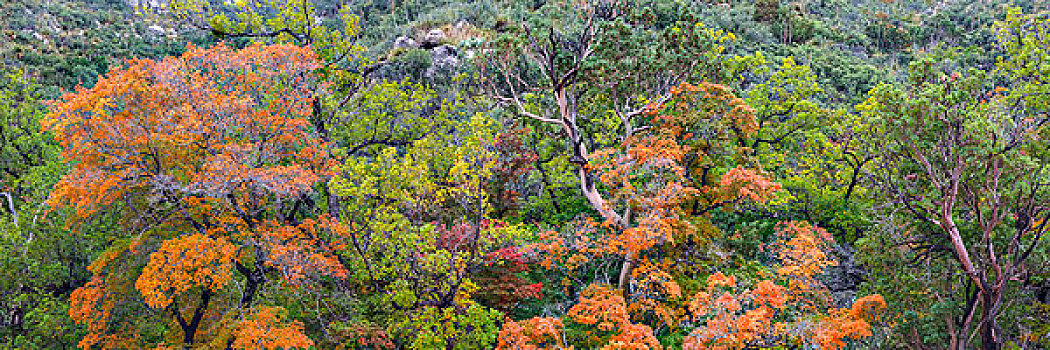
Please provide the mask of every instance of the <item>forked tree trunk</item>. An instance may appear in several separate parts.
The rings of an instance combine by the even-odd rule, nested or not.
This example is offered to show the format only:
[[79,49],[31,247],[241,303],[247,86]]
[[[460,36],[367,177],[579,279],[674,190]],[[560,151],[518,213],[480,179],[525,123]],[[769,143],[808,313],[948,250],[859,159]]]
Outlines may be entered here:
[[999,339],[996,318],[1001,300],[1001,294],[997,288],[984,294],[983,298],[982,307],[983,315],[980,323],[981,341],[981,346],[982,350],[998,350],[1002,347]]

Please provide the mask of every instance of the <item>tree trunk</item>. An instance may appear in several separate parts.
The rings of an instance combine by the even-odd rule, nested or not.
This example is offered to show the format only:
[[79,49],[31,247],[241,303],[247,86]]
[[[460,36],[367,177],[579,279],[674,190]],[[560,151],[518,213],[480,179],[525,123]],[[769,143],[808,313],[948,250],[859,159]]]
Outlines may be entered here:
[[259,289],[265,281],[265,272],[262,267],[258,266],[254,268],[249,268],[243,265],[239,262],[236,262],[235,268],[245,277],[246,281],[245,291],[244,289],[240,302],[240,306],[243,308],[250,308]]
[[634,267],[634,262],[635,258],[633,253],[628,253],[625,255],[625,259],[621,267],[618,280],[618,288],[623,291],[624,296],[626,301],[630,279],[632,271]]
[[204,314],[210,302],[212,295],[211,290],[205,288],[202,292],[201,299],[190,320],[187,322],[180,312],[180,309],[177,303],[173,303],[172,307],[172,311],[183,332],[183,343],[188,349],[194,342],[194,338]]
[[1001,298],[1001,293],[997,290],[993,290],[986,293],[982,296],[983,300],[982,305],[982,316],[980,326],[982,350],[999,350],[1001,347],[997,333],[998,332],[996,318]]

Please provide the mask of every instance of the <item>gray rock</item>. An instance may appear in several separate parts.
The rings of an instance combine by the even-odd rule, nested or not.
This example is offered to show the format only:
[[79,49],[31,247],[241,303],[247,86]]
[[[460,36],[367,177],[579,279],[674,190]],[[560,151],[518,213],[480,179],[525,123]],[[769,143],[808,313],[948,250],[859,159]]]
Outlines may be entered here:
[[435,48],[431,52],[432,60],[433,64],[425,71],[425,77],[432,78],[439,73],[450,74],[460,67],[460,61],[458,49],[454,46],[450,45],[442,45]]
[[459,53],[457,47],[450,45],[442,45],[433,49],[432,55],[434,62],[438,62],[451,59],[455,59],[458,60]]
[[169,5],[169,0],[126,0],[127,5],[131,7],[156,8],[160,8]]
[[162,27],[158,25],[149,25],[148,30],[151,35],[158,36],[163,36],[167,35],[167,31]]
[[440,29],[433,29],[426,34],[421,42],[421,47],[428,49],[436,47],[440,45],[442,41],[446,39],[445,33]]
[[820,279],[833,295],[836,303],[843,307],[847,307],[853,302],[856,297],[856,292],[861,282],[863,281],[865,272],[863,268],[856,260],[854,248],[844,245],[834,244],[832,253],[835,257],[837,261],[837,265],[826,267]]
[[420,46],[414,39],[404,36],[400,36],[395,39],[393,44],[394,48],[416,48]]
[[23,30],[23,32],[28,34],[33,37],[36,41],[40,42],[44,45],[47,45],[51,42],[45,36],[38,32],[34,30],[30,30],[26,29],[28,30]]

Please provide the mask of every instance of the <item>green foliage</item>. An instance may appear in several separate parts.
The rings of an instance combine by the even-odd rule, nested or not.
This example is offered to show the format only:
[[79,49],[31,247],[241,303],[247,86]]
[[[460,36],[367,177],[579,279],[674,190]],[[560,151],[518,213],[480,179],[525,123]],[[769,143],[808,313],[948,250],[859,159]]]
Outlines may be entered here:
[[[837,244],[823,248],[842,263],[821,278],[837,288],[833,302],[847,306],[855,293],[885,295],[889,309],[870,342],[852,342],[846,348],[964,348],[977,326],[962,324],[968,311],[982,319],[973,275],[996,275],[985,250],[1006,261],[1029,254],[1002,283],[1002,308],[994,310],[1002,347],[1039,348],[1050,340],[1050,278],[1041,269],[1050,258],[1041,229],[1019,237],[1021,253],[1006,248],[1015,229],[1041,227],[1047,216],[1011,208],[995,226],[981,223],[997,211],[986,206],[997,198],[1045,198],[1050,131],[1043,126],[1050,106],[1048,18],[1030,1],[930,4],[916,0],[723,2],[685,0],[589,1],[479,0],[475,1],[173,0],[170,7],[133,9],[119,0],[27,0],[0,4],[0,59],[8,67],[0,83],[0,194],[0,205],[0,348],[70,348],[87,333],[69,319],[71,291],[95,285],[85,267],[94,260],[132,257],[137,249],[155,249],[170,231],[145,230],[132,239],[121,234],[136,223],[130,214],[169,194],[162,189],[130,191],[112,210],[93,217],[74,235],[56,224],[68,213],[47,210],[43,202],[57,180],[80,160],[60,161],[56,139],[38,128],[49,98],[80,85],[91,87],[120,60],[180,54],[187,43],[223,41],[237,47],[255,42],[307,45],[322,61],[309,87],[316,101],[302,112],[320,141],[314,152],[337,161],[302,193],[254,208],[246,217],[265,217],[311,228],[310,236],[333,250],[332,265],[345,268],[345,275],[310,276],[310,283],[268,283],[253,295],[289,327],[300,325],[317,348],[491,349],[500,345],[497,335],[509,321],[566,315],[586,285],[614,283],[624,262],[648,261],[667,269],[683,298],[653,298],[635,276],[623,290],[624,324],[638,323],[667,348],[680,348],[694,326],[685,303],[717,269],[750,282],[769,278],[778,263],[765,242],[775,240],[777,222],[804,219],[833,233]],[[660,147],[638,147],[640,140],[680,144],[683,184],[705,190],[669,210],[683,214],[668,224],[679,234],[633,257],[600,251],[594,244],[617,230],[594,221],[604,210],[584,194],[624,191],[652,191],[666,180],[660,169],[679,154],[667,151],[640,168],[629,162]],[[716,105],[700,103],[679,114],[682,134],[666,139],[646,139],[665,116],[645,111],[659,105],[681,81],[703,87],[703,101],[715,94],[741,97],[740,110],[754,116],[755,128]],[[956,218],[959,238],[982,267],[966,275],[932,208],[946,203],[936,184],[964,159],[962,201],[947,211]],[[149,309],[139,299],[120,306],[113,323],[133,324],[144,342],[165,343],[176,322],[140,322],[167,318],[173,309],[189,316],[201,288],[193,287],[181,308]],[[719,177],[737,167],[755,170],[746,177],[782,186],[764,202],[724,199]],[[258,313],[219,311],[204,314],[213,347],[231,347]],[[571,320],[558,328],[575,348],[600,347],[621,331]],[[457,54],[455,67],[437,67],[432,47],[391,48],[396,36],[420,39],[437,28]],[[258,271],[233,278],[238,288],[287,273],[259,251],[239,253],[235,262]],[[109,291],[131,292],[148,256],[110,264]],[[991,179],[985,159],[1001,160],[999,182],[1013,187],[992,191],[978,188]],[[631,170],[622,182],[601,182],[603,164]],[[946,148],[953,130],[961,130],[962,146],[918,160],[915,155]],[[279,241],[240,237],[238,243],[256,250]],[[642,208],[642,198],[614,198],[609,206]],[[232,310],[245,301],[231,294],[212,301]],[[658,300],[671,316],[666,324],[644,300]],[[644,214],[628,211],[622,216],[625,227],[636,227]],[[546,252],[539,248],[557,237],[563,245]],[[586,158],[601,149],[618,157]],[[555,264],[542,259],[571,251]],[[817,314],[796,315],[819,324]]]
[[43,86],[43,93],[49,97],[56,97],[61,90],[71,90],[79,85],[92,86],[100,74],[107,73],[109,66],[131,58],[152,58],[181,53],[187,42],[203,43],[202,36],[181,29],[169,20],[148,21],[134,13],[132,8],[122,1],[74,0],[46,1],[27,0],[0,4],[0,15],[7,19],[0,27],[0,36],[5,44],[0,47],[0,61],[6,66],[22,69],[38,83]]
[[481,349],[491,349],[495,345],[498,328],[498,324],[502,319],[503,315],[497,311],[488,309],[476,304],[468,304],[460,310],[452,308],[437,308],[429,307],[416,311],[400,323],[393,326],[396,334],[412,340],[404,346],[405,349],[420,350],[443,348],[460,350]]
[[49,135],[40,131],[39,123],[44,113],[39,86],[32,82],[26,74],[19,71],[5,72],[0,85],[0,186],[0,204],[3,208],[0,217],[0,294],[5,295],[0,305],[0,346],[13,349],[64,348],[72,347],[82,334],[68,316],[68,298],[73,289],[87,280],[88,274],[85,268],[98,251],[100,236],[77,238],[51,220],[59,212],[49,216],[40,204],[65,169],[59,158],[57,145]]
[[13,349],[72,348],[83,335],[83,331],[73,323],[69,316],[69,295],[76,287],[86,282],[90,275],[85,268],[99,251],[102,241],[101,237],[73,237],[67,230],[47,224],[41,212],[34,215],[23,215],[18,227],[8,220],[0,220],[0,293],[6,296],[0,302],[0,310],[5,316],[0,321],[0,346]]

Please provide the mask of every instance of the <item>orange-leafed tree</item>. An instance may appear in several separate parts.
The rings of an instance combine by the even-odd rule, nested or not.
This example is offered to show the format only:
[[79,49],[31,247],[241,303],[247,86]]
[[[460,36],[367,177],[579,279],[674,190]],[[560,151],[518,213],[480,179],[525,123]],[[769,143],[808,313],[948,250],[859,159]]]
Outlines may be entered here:
[[[753,110],[725,86],[709,83],[697,85],[682,83],[670,89],[666,101],[648,104],[636,117],[643,125],[632,130],[621,144],[596,150],[589,154],[585,171],[596,176],[602,185],[598,191],[604,222],[587,221],[572,235],[545,233],[532,248],[544,254],[543,266],[560,266],[570,270],[587,262],[605,257],[626,257],[618,276],[617,294],[607,287],[590,286],[566,317],[572,324],[595,328],[596,341],[586,340],[584,345],[618,348],[656,349],[662,346],[654,340],[654,328],[681,329],[685,314],[683,293],[672,266],[664,262],[667,251],[685,236],[696,234],[693,219],[715,209],[732,207],[738,203],[767,201],[780,189],[780,185],[765,177],[760,169],[745,162],[736,162],[725,155],[737,155],[742,151],[735,143],[722,141],[756,130]],[[508,324],[503,335],[507,344],[516,344],[537,337],[529,334],[539,320]],[[589,315],[598,315],[609,319],[592,319]],[[623,315],[610,318],[612,313]]]
[[608,286],[592,285],[582,292],[578,303],[571,308],[564,318],[534,318],[518,322],[512,321],[507,322],[499,334],[498,349],[574,349],[576,344],[571,344],[572,340],[567,340],[564,334],[566,323],[591,329],[588,333],[590,337],[580,340],[581,348],[622,349],[663,349],[649,326],[632,322],[624,299],[619,290]]
[[825,267],[836,265],[835,259],[826,253],[833,237],[825,230],[805,222],[792,221],[778,223],[776,230],[780,238],[773,246],[780,265],[775,270],[774,278],[759,281],[751,288],[746,288],[733,276],[727,276],[720,272],[714,273],[707,278],[705,289],[696,293],[686,304],[692,321],[698,325],[685,340],[684,349],[721,349],[774,348],[778,346],[804,344],[824,350],[842,349],[848,339],[861,339],[871,336],[871,323],[877,320],[887,304],[879,294],[860,297],[848,308],[840,308],[835,305],[828,290],[818,279]]
[[756,130],[754,110],[723,85],[704,82],[698,85],[683,83],[671,88],[666,102],[649,104],[639,119],[646,121],[645,126],[628,135],[622,145],[600,149],[594,152],[588,168],[596,172],[607,190],[606,208],[620,210],[617,237],[606,241],[628,258],[620,272],[619,283],[622,289],[629,286],[633,270],[638,264],[642,253],[658,245],[674,242],[675,238],[695,231],[684,219],[706,215],[709,211],[746,202],[764,203],[780,190],[780,185],[768,179],[758,165],[735,161],[747,151],[725,141],[735,134],[747,134]]
[[663,348],[654,335],[654,328],[681,329],[686,311],[685,297],[670,265],[661,261],[665,257],[658,247],[673,246],[676,240],[695,231],[690,222],[692,216],[745,201],[764,202],[780,189],[779,185],[763,176],[761,170],[737,164],[725,170],[715,169],[713,164],[726,164],[722,154],[738,152],[732,144],[719,144],[713,140],[728,139],[737,133],[746,133],[755,128],[752,110],[724,86],[708,83],[697,85],[682,83],[672,88],[666,102],[647,105],[639,118],[646,121],[646,127],[634,130],[621,145],[600,149],[589,155],[587,170],[596,174],[603,185],[602,200],[605,211],[618,213],[614,220],[608,218],[603,222],[589,221],[572,237],[546,232],[532,248],[545,254],[545,266],[557,265],[571,269],[588,261],[606,256],[624,256],[628,259],[620,271],[618,289],[593,284],[584,290],[579,301],[560,322],[586,329],[593,334],[593,339],[563,339],[561,333],[552,334],[554,323],[541,319],[508,323],[501,334],[501,343],[556,347],[574,346],[643,349]]
[[519,37],[495,39],[493,49],[481,65],[490,96],[537,130],[552,132],[564,143],[564,160],[572,164],[576,183],[584,199],[617,239],[612,241],[622,261],[615,284],[626,292],[642,251],[669,241],[670,228],[685,208],[691,216],[751,199],[760,199],[765,192],[775,191],[776,184],[765,179],[760,169],[746,161],[734,162],[745,148],[727,141],[753,133],[757,128],[753,110],[724,85],[708,83],[693,85],[682,82],[712,80],[719,81],[726,58],[722,55],[735,36],[706,27],[685,16],[671,26],[655,31],[644,19],[645,6],[631,2],[573,1],[550,6],[566,19],[553,22],[580,23],[556,28],[521,24]]
[[[636,118],[645,123],[627,135],[621,144],[599,149],[589,154],[584,170],[604,186],[595,188],[604,221],[592,222],[571,237],[548,235],[541,237],[543,242],[533,247],[547,253],[548,261],[562,260],[561,266],[577,266],[579,262],[602,256],[622,256],[626,258],[618,274],[618,286],[628,292],[632,281],[633,271],[644,259],[645,253],[660,254],[653,248],[670,245],[699,230],[690,222],[717,209],[726,209],[742,203],[762,203],[773,197],[781,188],[779,184],[770,180],[756,164],[738,160],[746,151],[727,141],[739,133],[746,134],[755,129],[753,110],[726,87],[718,84],[704,83],[697,85],[682,83],[670,89],[666,101],[647,105]],[[567,244],[575,247],[572,252],[564,249]]]
[[72,170],[59,181],[47,202],[54,208],[72,208],[68,223],[78,234],[83,223],[105,214],[119,216],[121,224],[107,233],[115,243],[90,266],[92,280],[72,294],[70,315],[90,331],[78,346],[110,348],[167,344],[223,343],[254,348],[267,344],[294,347],[310,347],[296,322],[287,323],[255,300],[264,288],[280,285],[302,286],[311,276],[346,275],[334,252],[339,249],[338,240],[327,236],[316,221],[304,215],[314,186],[328,175],[325,170],[331,166],[324,142],[317,136],[308,120],[317,88],[312,73],[319,65],[311,49],[285,45],[256,45],[238,50],[221,44],[207,50],[190,46],[183,56],[157,60],[133,60],[116,69],[90,89],[81,88],[57,101],[42,125],[60,139],[64,156]]
[[[506,323],[499,334],[499,348],[504,349],[568,349],[575,348],[642,349],[660,349],[666,346],[688,349],[755,349],[800,346],[825,350],[841,349],[851,340],[859,340],[872,336],[872,323],[878,320],[887,304],[880,294],[860,297],[849,307],[838,307],[818,278],[825,268],[836,263],[826,252],[832,238],[828,232],[806,222],[779,223],[777,229],[780,239],[773,245],[775,258],[780,262],[770,278],[752,282],[718,272],[709,275],[703,288],[685,299],[678,283],[656,263],[644,261],[635,270],[634,289],[627,300],[616,289],[594,284],[582,292],[579,301],[561,318],[536,318]],[[661,344],[655,337],[654,327],[683,330],[686,335],[683,343]]]

